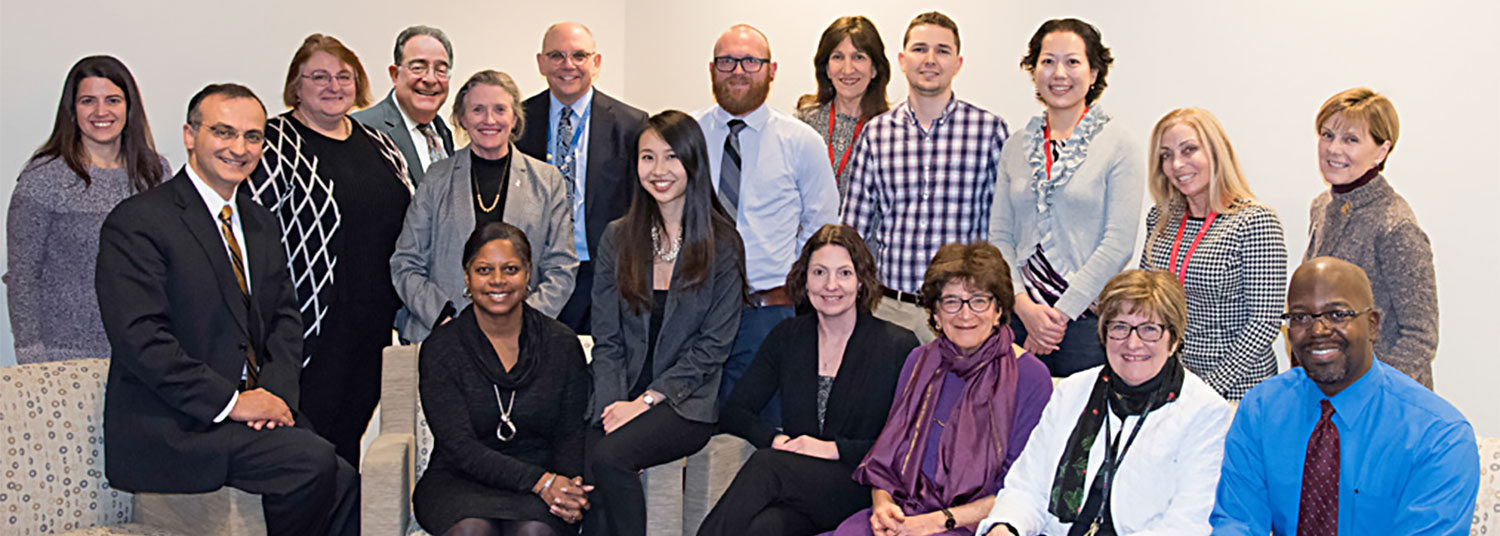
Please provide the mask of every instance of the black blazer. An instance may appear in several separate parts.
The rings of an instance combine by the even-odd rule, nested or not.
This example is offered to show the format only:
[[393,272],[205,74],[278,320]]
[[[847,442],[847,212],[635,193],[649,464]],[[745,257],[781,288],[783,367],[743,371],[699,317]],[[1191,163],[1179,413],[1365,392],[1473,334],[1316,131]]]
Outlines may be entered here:
[[[654,375],[649,388],[665,395],[666,401],[679,416],[690,421],[712,423],[717,419],[718,394],[723,368],[738,332],[744,293],[743,245],[737,234],[731,238],[714,241],[715,255],[708,279],[693,288],[684,288],[677,269],[670,281],[663,319],[653,356]],[[609,224],[596,259],[596,272],[592,295],[592,329],[595,342],[591,362],[594,384],[589,417],[592,424],[600,423],[603,409],[611,403],[628,399],[628,390],[643,373],[648,345],[648,332],[651,313],[649,308],[637,312],[621,297],[616,282],[617,236],[622,220]],[[649,286],[652,270],[647,257],[642,268],[644,282]]]
[[[419,186],[425,175],[425,171],[417,154],[392,90],[386,98],[369,108],[352,113],[351,116],[365,125],[385,133],[393,139],[408,164],[408,171],[413,186]],[[439,114],[432,123],[437,134],[444,146],[446,154],[450,156],[454,153],[453,133]]]
[[[599,255],[603,231],[610,222],[624,215],[630,204],[635,178],[635,156],[632,152],[640,129],[647,117],[645,112],[614,99],[595,88],[590,108],[588,158],[584,205],[587,241],[591,259]],[[547,163],[550,101],[549,91],[545,90],[523,102],[523,109],[527,122],[522,136],[515,144],[519,151]]]
[[815,312],[781,321],[767,336],[724,407],[719,422],[721,431],[740,436],[759,448],[768,448],[778,431],[759,415],[770,398],[779,391],[781,395],[784,433],[791,437],[806,435],[837,443],[840,461],[852,468],[861,462],[883,428],[892,404],[899,374],[908,356],[918,345],[918,339],[911,331],[861,311],[845,349],[844,356],[828,399],[823,430],[818,430],[817,409],[818,318]]
[[[112,486],[131,491],[166,492],[207,492],[221,487],[226,480],[230,450],[228,427],[246,425],[234,421],[211,422],[227,406],[237,388],[247,346],[253,346],[262,364],[260,386],[280,397],[296,411],[302,349],[302,326],[276,219],[250,197],[248,184],[237,189],[235,204],[240,215],[253,299],[247,312],[219,228],[185,171],[179,171],[169,182],[126,199],[113,209],[103,224],[95,280],[103,323],[112,349],[104,413],[105,469]],[[297,417],[298,427],[307,419]]]

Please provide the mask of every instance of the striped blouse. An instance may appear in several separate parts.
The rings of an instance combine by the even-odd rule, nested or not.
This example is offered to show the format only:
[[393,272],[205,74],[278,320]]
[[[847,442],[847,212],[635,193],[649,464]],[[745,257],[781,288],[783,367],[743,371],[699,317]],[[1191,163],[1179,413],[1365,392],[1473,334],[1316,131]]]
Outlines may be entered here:
[[[1281,221],[1269,207],[1252,202],[1237,211],[1216,216],[1186,266],[1185,286],[1188,316],[1181,357],[1183,364],[1230,401],[1239,400],[1250,388],[1276,373],[1276,359],[1271,347],[1279,332],[1279,315],[1283,312],[1287,286],[1287,251]],[[1171,218],[1160,233],[1151,233],[1160,214],[1154,206],[1146,217],[1147,244],[1139,268],[1168,271],[1179,227],[1185,222],[1180,215]],[[1204,219],[1187,218],[1175,264],[1179,271],[1194,239],[1204,223]]]

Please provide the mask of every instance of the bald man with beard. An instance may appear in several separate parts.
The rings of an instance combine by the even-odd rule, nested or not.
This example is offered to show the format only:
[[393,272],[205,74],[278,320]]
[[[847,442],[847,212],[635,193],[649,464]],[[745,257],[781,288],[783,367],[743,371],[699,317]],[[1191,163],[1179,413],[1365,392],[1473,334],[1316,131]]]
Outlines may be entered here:
[[1289,286],[1285,319],[1292,355],[1303,365],[1267,380],[1246,393],[1229,431],[1215,508],[1210,520],[1216,535],[1467,534],[1479,484],[1479,461],[1473,428],[1454,407],[1401,372],[1374,358],[1374,347],[1379,336],[1381,311],[1375,307],[1370,281],[1360,267],[1332,256],[1311,259],[1296,270]]

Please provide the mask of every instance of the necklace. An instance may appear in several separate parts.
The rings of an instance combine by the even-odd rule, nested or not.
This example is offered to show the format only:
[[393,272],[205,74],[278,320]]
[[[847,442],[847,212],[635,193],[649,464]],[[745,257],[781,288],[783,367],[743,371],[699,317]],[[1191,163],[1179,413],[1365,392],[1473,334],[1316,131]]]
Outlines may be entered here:
[[508,408],[502,403],[498,386],[491,385],[494,389],[497,401],[501,414],[501,422],[497,427],[496,434],[497,438],[504,442],[508,442],[516,436],[517,428],[511,420],[510,415],[514,408],[515,396],[515,391],[513,390],[510,396],[510,407]]
[[473,181],[475,196],[481,210],[485,213],[490,213],[499,203],[501,194],[500,190],[503,189],[503,184],[501,189],[497,189],[497,191],[492,202],[486,207],[480,192],[479,184],[477,181],[477,177],[470,176]]
[[655,260],[668,263],[675,262],[679,255],[682,243],[682,237],[680,232],[673,240],[670,249],[664,250],[661,243],[662,242],[657,228],[653,226],[650,232],[651,238],[653,242]]

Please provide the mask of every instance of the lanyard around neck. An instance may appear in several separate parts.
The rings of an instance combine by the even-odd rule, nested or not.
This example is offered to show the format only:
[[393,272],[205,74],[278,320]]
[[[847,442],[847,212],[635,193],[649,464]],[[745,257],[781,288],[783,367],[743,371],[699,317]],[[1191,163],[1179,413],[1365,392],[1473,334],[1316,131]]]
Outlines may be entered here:
[[1169,261],[1169,271],[1177,276],[1180,283],[1185,284],[1185,280],[1188,263],[1217,216],[1218,212],[1210,211],[1208,216],[1196,234],[1181,262],[1181,267],[1179,271],[1177,259],[1180,247],[1183,241],[1185,228],[1189,215],[1185,212],[1179,226],[1174,242]]
[[[1050,112],[1046,117],[1044,124],[1044,139],[1045,167],[1048,178],[1050,181],[1053,161],[1050,127]],[[1075,122],[1075,129],[1082,119],[1087,115],[1089,109],[1086,105],[1083,111]]]
[[[855,144],[858,139],[864,123],[865,119],[859,119],[856,124],[853,134],[848,145],[845,149],[842,156],[836,164],[835,177],[841,176],[844,169],[847,164]],[[834,104],[830,102],[829,106],[830,110],[828,122],[828,137],[827,139],[830,164],[834,166],[835,162],[833,143],[834,128],[836,117]]]
[[[585,107],[584,111],[573,124],[573,132],[571,142],[569,146],[572,151],[576,151],[582,135],[587,126],[587,122],[592,110],[591,102],[590,105]],[[556,132],[554,123],[552,135],[547,148],[547,162],[556,165],[562,164],[560,160],[554,161],[555,140]],[[561,113],[569,113],[572,109],[571,105],[563,107]]]

